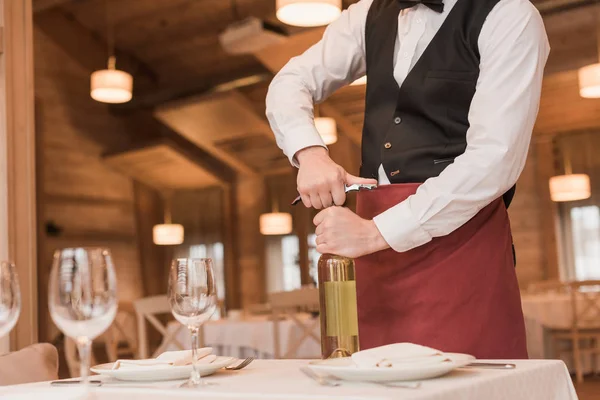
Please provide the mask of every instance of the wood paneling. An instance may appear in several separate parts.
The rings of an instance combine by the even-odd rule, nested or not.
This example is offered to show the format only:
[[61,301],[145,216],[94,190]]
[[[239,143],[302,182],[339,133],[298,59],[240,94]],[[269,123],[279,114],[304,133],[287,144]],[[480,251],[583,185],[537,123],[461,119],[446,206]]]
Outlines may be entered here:
[[[143,295],[142,277],[138,247],[133,183],[131,179],[113,170],[102,162],[101,156],[105,149],[99,142],[114,145],[127,145],[129,136],[122,120],[110,114],[108,106],[92,101],[87,93],[89,74],[43,33],[35,29],[35,64],[36,96],[41,107],[36,124],[36,134],[41,147],[37,161],[41,171],[43,207],[41,226],[51,221],[62,230],[56,237],[43,232],[38,238],[40,255],[38,265],[40,305],[40,340],[51,340],[56,333],[47,310],[47,286],[53,251],[58,248],[78,246],[105,246],[110,248],[113,254],[118,279],[120,300],[131,301]],[[60,60],[61,69],[55,67],[55,60]]]
[[542,215],[539,205],[541,200],[538,192],[537,161],[537,152],[532,147],[524,169],[517,183],[517,190],[513,201],[508,209],[517,259],[516,271],[521,287],[525,288],[528,283],[544,279],[545,272],[544,251],[542,244]]
[[153,238],[152,229],[154,225],[163,223],[163,209],[164,205],[163,200],[157,192],[140,183],[136,182],[134,185],[134,196],[136,207],[136,226],[138,241],[138,248],[139,258],[144,272],[141,274],[143,290],[143,294],[147,296],[160,295],[166,293],[166,282],[168,281],[169,255],[168,249],[163,246],[156,246],[153,242]]
[[577,71],[569,71],[545,77],[543,84],[541,101],[539,113],[536,125],[534,131],[536,135],[554,135],[567,132],[579,130],[590,129],[600,126],[600,99],[585,99],[580,97],[579,93],[578,84]]
[[265,181],[261,177],[254,178],[246,177],[238,182],[236,186],[236,237],[238,264],[237,269],[240,284],[241,306],[246,306],[266,301],[265,237],[259,232],[259,216],[267,210],[266,205]]

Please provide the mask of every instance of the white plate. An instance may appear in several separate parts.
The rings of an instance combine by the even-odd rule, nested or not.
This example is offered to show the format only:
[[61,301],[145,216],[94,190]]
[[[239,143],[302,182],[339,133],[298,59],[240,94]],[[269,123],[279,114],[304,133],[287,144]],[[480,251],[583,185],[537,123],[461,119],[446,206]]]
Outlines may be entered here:
[[331,375],[344,380],[353,381],[387,382],[400,381],[409,381],[429,379],[445,375],[453,370],[464,366],[472,362],[476,358],[470,355],[454,353],[444,353],[452,360],[434,364],[426,364],[397,367],[383,368],[379,367],[365,368],[360,368],[355,365],[350,357],[315,361],[310,363],[309,368],[318,374]]
[[[92,372],[108,376],[118,380],[129,381],[161,381],[183,379],[189,378],[192,370],[192,365],[180,366],[166,366],[162,368],[153,367],[151,368],[146,368],[142,367],[112,370],[113,362],[96,366],[91,368]],[[218,370],[232,364],[236,359],[232,357],[217,357],[217,359],[209,364],[199,364],[198,366],[201,376],[207,376],[213,374]]]

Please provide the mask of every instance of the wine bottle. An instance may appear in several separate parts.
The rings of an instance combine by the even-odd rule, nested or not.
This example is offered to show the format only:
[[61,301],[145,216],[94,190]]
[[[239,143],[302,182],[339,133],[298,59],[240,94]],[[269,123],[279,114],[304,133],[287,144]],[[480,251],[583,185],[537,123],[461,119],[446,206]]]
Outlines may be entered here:
[[318,272],[320,303],[321,344],[322,358],[328,358],[347,357],[359,350],[358,324],[356,290],[355,267],[353,259],[329,254],[323,254],[318,261]]

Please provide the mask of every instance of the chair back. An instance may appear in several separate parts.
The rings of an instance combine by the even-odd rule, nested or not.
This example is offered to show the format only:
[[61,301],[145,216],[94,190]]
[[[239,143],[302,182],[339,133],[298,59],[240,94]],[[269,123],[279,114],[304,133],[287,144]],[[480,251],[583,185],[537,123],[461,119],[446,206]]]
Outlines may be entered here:
[[178,341],[177,336],[182,329],[184,329],[183,325],[178,326],[176,330],[168,332],[167,327],[161,323],[157,317],[158,315],[171,313],[167,295],[159,295],[144,298],[134,301],[134,307],[137,321],[139,357],[143,359],[149,358],[149,350],[147,322],[153,327],[162,335],[163,339],[159,347],[153,353],[151,357],[153,358],[164,352],[168,345],[172,343],[181,350],[185,349],[184,345]]
[[587,280],[585,281],[572,282],[570,285],[571,298],[570,299],[573,317],[572,322],[572,329],[574,332],[581,329],[596,328],[600,328],[600,280]]
[[568,292],[569,288],[569,283],[558,280],[545,280],[541,281],[532,283],[527,286],[527,294],[532,294],[555,293],[564,293]]
[[[320,344],[320,337],[313,332],[319,323],[319,318],[302,318],[299,314],[304,312],[308,313],[318,311],[319,309],[319,292],[318,288],[307,288],[292,291],[271,293],[268,297],[272,312],[274,335],[274,356],[276,359],[283,358],[298,358],[297,353],[301,345],[307,340],[313,340]],[[285,352],[281,351],[280,325],[283,318],[289,318],[301,331],[301,335],[290,342]]]
[[113,323],[106,333],[106,350],[109,361],[114,362],[119,359],[134,358],[138,355],[138,350],[137,323],[136,316],[132,303],[126,304],[119,304],[119,308],[117,314]]
[[58,379],[58,366],[59,358],[57,350],[53,345],[45,343],[39,343],[27,347],[21,350],[0,356],[0,386],[22,384],[47,381]]

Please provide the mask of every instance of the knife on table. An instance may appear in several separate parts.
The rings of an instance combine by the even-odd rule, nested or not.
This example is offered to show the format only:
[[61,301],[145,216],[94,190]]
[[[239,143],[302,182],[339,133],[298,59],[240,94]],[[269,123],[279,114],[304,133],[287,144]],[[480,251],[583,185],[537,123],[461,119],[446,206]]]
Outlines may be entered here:
[[[349,185],[345,185],[345,193],[347,193],[357,191],[364,189],[367,190],[372,190],[376,188],[378,184],[353,184]],[[301,200],[301,196],[297,196],[294,200],[291,204],[291,205],[295,205],[299,203]]]
[[517,365],[510,363],[490,363],[478,362],[474,362],[465,366],[465,368],[476,368],[497,369],[515,369]]

